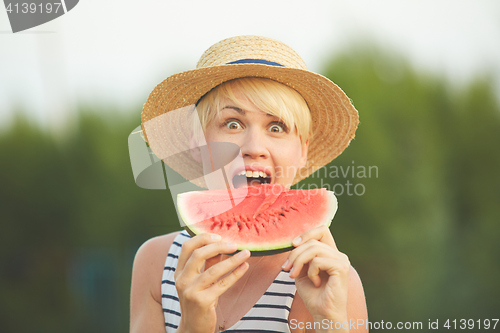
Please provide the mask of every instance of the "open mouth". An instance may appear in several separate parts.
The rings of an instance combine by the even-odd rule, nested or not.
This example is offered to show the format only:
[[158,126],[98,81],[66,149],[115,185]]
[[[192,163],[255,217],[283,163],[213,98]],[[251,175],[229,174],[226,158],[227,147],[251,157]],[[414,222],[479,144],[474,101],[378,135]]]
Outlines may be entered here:
[[263,171],[249,170],[242,170],[232,178],[233,187],[238,188],[248,186],[255,186],[263,184],[267,184],[271,183],[271,176],[267,174],[267,173]]

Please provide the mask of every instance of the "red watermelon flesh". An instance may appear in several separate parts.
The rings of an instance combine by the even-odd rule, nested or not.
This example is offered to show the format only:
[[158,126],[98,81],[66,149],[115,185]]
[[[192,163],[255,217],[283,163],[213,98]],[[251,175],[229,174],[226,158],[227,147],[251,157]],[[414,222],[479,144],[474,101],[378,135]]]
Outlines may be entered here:
[[221,235],[224,241],[235,242],[239,250],[248,249],[255,255],[271,254],[288,250],[292,248],[292,240],[304,232],[320,225],[329,225],[337,209],[337,200],[333,193],[323,188],[307,190],[290,190],[278,184],[264,184],[239,189],[202,191],[189,192],[178,195],[178,209],[186,229],[192,236],[202,233],[215,233]]

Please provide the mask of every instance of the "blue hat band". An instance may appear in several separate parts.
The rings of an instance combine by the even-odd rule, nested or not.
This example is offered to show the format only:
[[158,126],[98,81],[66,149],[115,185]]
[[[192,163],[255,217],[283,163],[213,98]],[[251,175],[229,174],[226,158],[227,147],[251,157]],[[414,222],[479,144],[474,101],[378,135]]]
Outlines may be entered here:
[[282,67],[286,67],[278,63],[261,59],[242,59],[240,60],[239,60],[227,63],[228,64],[263,64],[273,66]]

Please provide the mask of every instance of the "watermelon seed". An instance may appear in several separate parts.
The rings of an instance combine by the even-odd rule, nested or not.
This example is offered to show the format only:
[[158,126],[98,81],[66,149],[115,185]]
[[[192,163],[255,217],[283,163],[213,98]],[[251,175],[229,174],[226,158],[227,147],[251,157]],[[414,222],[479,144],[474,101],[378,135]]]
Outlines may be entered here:
[[297,209],[295,207],[291,206],[290,207],[291,209],[297,211]]
[[281,216],[285,217],[285,214],[284,213],[280,213]]

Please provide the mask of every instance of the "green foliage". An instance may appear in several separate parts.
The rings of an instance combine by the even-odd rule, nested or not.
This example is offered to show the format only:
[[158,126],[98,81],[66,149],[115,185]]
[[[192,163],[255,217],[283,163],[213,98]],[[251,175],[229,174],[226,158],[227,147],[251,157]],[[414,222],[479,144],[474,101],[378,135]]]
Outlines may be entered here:
[[[127,136],[139,123],[139,115],[126,120],[115,112],[113,122],[110,117],[105,118],[92,110],[83,109],[75,126],[58,138],[20,118],[0,139],[0,207],[2,224],[0,261],[3,273],[0,278],[1,309],[6,318],[0,321],[0,332],[95,332],[126,331],[128,327],[128,315],[131,266],[136,249],[148,238],[175,230],[178,224],[171,198],[167,191],[146,191],[135,186],[128,156]],[[100,113],[111,113],[109,109]]]
[[[340,249],[347,254],[363,279],[371,321],[423,321],[425,328],[428,318],[492,318],[500,307],[499,228],[500,177],[495,173],[500,169],[500,156],[496,147],[500,140],[500,107],[488,79],[478,79],[462,89],[452,88],[444,80],[417,72],[399,57],[369,48],[355,48],[329,62],[324,74],[338,84],[352,99],[360,114],[360,124],[356,138],[342,155],[329,165],[322,184],[331,188],[338,184],[362,184],[363,195],[343,193],[339,198],[339,211],[332,225],[332,231]],[[179,229],[177,218],[169,191],[142,190],[134,184],[127,148],[127,136],[139,123],[139,107],[132,117],[105,108],[98,110],[82,107],[78,120],[57,136],[32,124],[21,116],[0,138],[0,219],[2,223],[0,262],[2,273],[0,277],[0,332],[122,332],[128,330],[128,302],[133,255],[140,244],[150,237]],[[330,174],[334,167],[356,167],[356,174]],[[300,184],[320,184],[321,169],[316,175]],[[359,167],[374,168],[371,174],[358,173]]]
[[[479,78],[464,89],[452,89],[444,80],[420,74],[400,59],[377,50],[362,48],[354,49],[330,62],[325,74],[340,86],[350,97],[360,113],[360,124],[356,138],[349,147],[332,165],[343,166],[378,166],[378,177],[349,179],[353,184],[363,183],[367,192],[362,196],[340,196],[339,211],[332,228],[341,249],[349,254],[364,283],[371,320],[411,320],[426,321],[430,318],[493,318],[500,307],[500,289],[497,282],[500,275],[498,263],[500,254],[498,217],[500,213],[500,177],[496,174],[500,167],[500,157],[497,146],[500,141],[500,107],[492,89],[492,81]],[[333,185],[340,179],[328,179]]]

